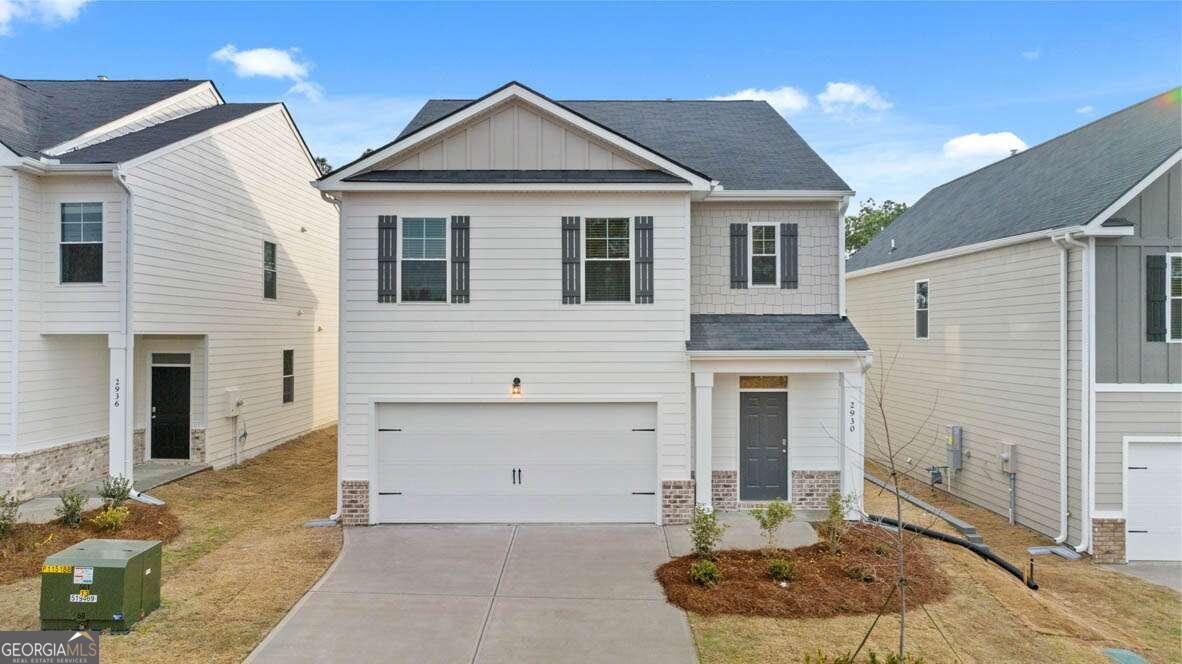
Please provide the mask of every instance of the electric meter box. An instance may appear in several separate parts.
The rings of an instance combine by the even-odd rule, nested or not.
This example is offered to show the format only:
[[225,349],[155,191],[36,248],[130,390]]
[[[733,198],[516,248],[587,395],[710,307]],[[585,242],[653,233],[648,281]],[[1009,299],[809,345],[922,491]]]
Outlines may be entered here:
[[43,563],[40,606],[41,630],[69,630],[84,629],[125,631],[160,605],[161,569],[161,545],[160,541],[88,539],[50,556]]
[[963,431],[961,426],[952,424],[949,428],[949,432],[947,440],[947,456],[946,465],[951,470],[957,471],[962,469],[963,459]]

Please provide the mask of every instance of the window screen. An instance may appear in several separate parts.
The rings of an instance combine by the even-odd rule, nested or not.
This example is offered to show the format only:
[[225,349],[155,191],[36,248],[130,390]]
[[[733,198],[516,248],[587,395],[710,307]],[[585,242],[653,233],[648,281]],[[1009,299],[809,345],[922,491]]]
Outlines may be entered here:
[[447,302],[446,222],[444,218],[404,218],[402,222],[401,301],[406,302]]
[[586,220],[585,258],[585,302],[631,302],[631,261],[630,220],[626,218],[598,219],[590,218]]
[[752,245],[751,258],[751,285],[777,285],[776,228],[772,225],[753,225],[751,229],[751,241]]
[[101,283],[103,279],[103,212],[102,203],[62,203],[61,208],[60,273],[61,283]]

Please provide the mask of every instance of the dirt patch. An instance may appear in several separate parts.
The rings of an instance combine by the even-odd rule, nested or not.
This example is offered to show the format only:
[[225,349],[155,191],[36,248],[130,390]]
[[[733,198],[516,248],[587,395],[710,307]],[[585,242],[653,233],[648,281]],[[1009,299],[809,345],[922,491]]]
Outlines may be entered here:
[[8,537],[0,538],[0,585],[7,584],[22,578],[39,574],[44,559],[50,555],[86,539],[127,539],[171,541],[183,530],[180,522],[169,510],[167,506],[151,506],[128,501],[129,517],[117,532],[101,531],[89,521],[100,512],[101,508],[85,512],[81,524],[76,529],[57,522],[42,524],[18,523]]
[[[760,551],[729,550],[719,552],[715,561],[723,578],[718,584],[707,589],[690,580],[689,568],[698,559],[692,555],[675,559],[661,566],[656,573],[670,602],[695,613],[708,616],[724,614],[786,618],[823,618],[842,615],[859,615],[878,612],[894,585],[895,561],[890,534],[875,526],[860,524],[851,528],[840,555],[831,555],[825,543],[791,550],[780,550],[769,556]],[[918,542],[912,541],[907,549],[908,605],[925,604],[945,599],[951,592],[950,581]],[[795,566],[795,578],[782,587],[768,577],[768,562],[776,556],[791,559]]]

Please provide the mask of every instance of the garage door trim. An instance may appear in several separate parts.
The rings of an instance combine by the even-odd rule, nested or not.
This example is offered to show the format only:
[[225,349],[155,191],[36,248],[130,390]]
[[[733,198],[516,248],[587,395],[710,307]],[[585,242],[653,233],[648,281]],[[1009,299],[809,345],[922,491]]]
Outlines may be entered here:
[[[1098,511],[1093,514],[1093,518],[1119,518],[1125,521],[1127,527],[1129,515],[1129,498],[1128,494],[1129,482],[1129,464],[1130,456],[1129,449],[1131,444],[1144,443],[1165,443],[1182,445],[1182,436],[1160,435],[1127,435],[1122,438],[1121,474],[1122,478],[1122,497],[1121,510],[1117,512],[1108,512]],[[1127,551],[1127,533],[1126,535],[1126,553]]]

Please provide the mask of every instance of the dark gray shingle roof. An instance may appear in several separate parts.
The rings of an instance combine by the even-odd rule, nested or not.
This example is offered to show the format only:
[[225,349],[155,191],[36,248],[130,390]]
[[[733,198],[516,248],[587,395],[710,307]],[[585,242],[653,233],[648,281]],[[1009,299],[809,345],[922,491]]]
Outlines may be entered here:
[[272,103],[236,104],[217,105],[162,123],[58,156],[62,163],[119,163],[138,157],[206,130],[276,104]]
[[546,183],[686,183],[683,179],[661,171],[645,170],[373,170],[345,179],[350,182],[442,183],[456,184],[475,183],[501,183],[508,184],[529,183],[533,184]]
[[[1180,89],[1176,88],[983,168],[933,189],[846,262],[848,271],[852,271],[976,243],[1089,222],[1182,147],[1182,111],[1179,102]],[[897,247],[892,252],[890,246],[893,238]]]
[[[648,148],[721,182],[726,189],[848,191],[849,187],[768,103],[760,101],[650,101],[628,100],[597,101],[579,100],[555,102]],[[398,137],[402,138],[470,104],[472,100],[436,100],[428,101]]]
[[19,155],[35,157],[44,150],[148,106],[207,82],[202,80],[60,80],[16,80],[0,77],[0,141]]
[[732,314],[693,314],[690,323],[690,339],[685,343],[688,351],[867,351],[869,346],[850,321],[835,314],[813,315],[794,314],[776,315]]

